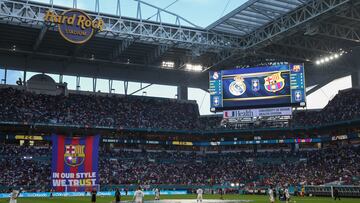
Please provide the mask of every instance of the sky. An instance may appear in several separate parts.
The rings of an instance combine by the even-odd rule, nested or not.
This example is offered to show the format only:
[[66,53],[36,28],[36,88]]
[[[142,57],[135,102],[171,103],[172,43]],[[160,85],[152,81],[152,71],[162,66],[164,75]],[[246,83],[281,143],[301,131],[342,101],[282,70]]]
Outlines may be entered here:
[[[188,20],[194,24],[201,27],[206,27],[228,13],[244,3],[247,0],[143,0],[160,8],[164,8],[172,4],[167,10],[177,14]],[[337,93],[340,89],[346,89],[351,87],[351,76],[337,79],[307,97],[307,109],[316,109],[323,108]],[[210,113],[210,94],[200,89],[189,88],[187,97],[191,100],[196,100],[199,106],[200,114],[205,115]],[[134,95],[142,95],[160,97],[175,98],[177,91],[176,87],[172,86],[158,85],[153,85]],[[137,3],[135,0],[120,0],[121,6],[121,12],[122,16],[132,17],[136,17]],[[100,0],[100,12],[116,14],[116,5],[117,0]],[[87,10],[95,10],[95,0],[77,0],[77,8]],[[23,73],[18,71],[9,71],[7,73],[7,84],[14,84],[19,77],[23,78]],[[92,91],[92,78],[81,78],[80,83],[80,90],[87,91]],[[156,9],[146,6],[141,6],[143,20],[144,19],[152,16],[156,13]],[[109,92],[108,80],[98,79],[97,84],[97,91],[105,92]],[[124,94],[124,86],[123,81],[114,81],[113,86],[115,93]],[[72,76],[64,76],[64,82],[67,82],[69,89],[75,89],[76,85],[76,78]],[[141,84],[130,81],[128,93],[132,93],[141,87],[147,85],[146,83]],[[73,6],[72,0],[53,0],[54,4],[61,5],[69,7]],[[175,17],[168,15],[162,14],[162,22],[175,23]],[[60,81],[58,75],[54,75],[49,74],[56,82]],[[0,82],[4,77],[4,70],[0,68]],[[27,79],[38,73],[31,72],[27,74]],[[35,0],[39,2],[48,3],[50,0]],[[152,20],[156,20],[153,16]]]
[[[188,20],[194,24],[201,27],[205,27],[216,21],[221,17],[243,4],[247,0],[142,0],[145,2],[161,8],[164,8],[171,4],[173,4],[165,10],[175,13]],[[136,17],[137,11],[137,1],[133,0],[120,0],[122,16],[132,17]],[[100,0],[100,12],[112,14],[116,14],[117,6],[117,0]],[[80,9],[95,11],[95,0],[77,0],[77,7]],[[156,9],[145,5],[141,6],[142,18],[145,19],[154,15],[157,11]],[[70,7],[74,6],[72,0],[53,0],[54,4]],[[162,14],[162,21],[170,23],[175,23],[175,18],[169,15]],[[37,2],[49,3],[49,0],[32,0]],[[153,17],[152,20],[156,20],[156,17]]]

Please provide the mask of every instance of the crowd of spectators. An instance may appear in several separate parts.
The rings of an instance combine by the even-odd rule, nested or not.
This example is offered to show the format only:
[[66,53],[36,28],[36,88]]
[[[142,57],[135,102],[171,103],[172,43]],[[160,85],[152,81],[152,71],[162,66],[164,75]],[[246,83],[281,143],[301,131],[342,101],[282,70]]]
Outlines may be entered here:
[[199,115],[198,107],[195,103],[178,101],[171,99],[154,98],[134,96],[121,97],[119,96],[102,96],[75,94],[70,94],[66,96],[61,95],[57,96],[38,94],[17,90],[10,88],[0,89],[0,98],[7,98],[0,101],[0,121],[13,122],[34,123],[57,124],[85,126],[112,127],[119,129],[126,128],[145,128],[168,129],[194,129],[197,123],[197,119]]
[[292,124],[295,126],[314,126],[326,124],[330,124],[336,122],[346,121],[358,118],[360,118],[360,89],[350,89],[348,90],[340,91],[322,110],[318,111],[307,111],[297,112],[294,116]]
[[49,152],[50,148],[48,146],[36,147],[25,146],[13,145],[7,145],[1,144],[0,147],[0,155],[3,157],[9,156],[12,157],[13,155],[20,156],[22,157],[32,155],[30,156],[39,157],[49,156],[50,150]]
[[[310,151],[286,152],[260,152],[256,153],[242,152],[222,153],[198,153],[174,152],[120,151],[101,149],[100,154],[99,165],[101,186],[138,184],[153,185],[171,185],[175,184],[188,185],[229,185],[233,183],[240,183],[250,186],[254,184],[258,186],[285,185],[297,185],[301,184],[318,185],[340,180],[343,184],[351,184],[360,185],[359,179],[360,175],[360,147],[347,146],[339,148],[332,148]],[[36,190],[45,190],[49,188],[50,182],[51,157],[49,148],[37,148],[25,147],[24,151],[14,145],[7,144],[0,147],[2,151],[10,154],[0,154],[0,186],[17,187],[22,186]],[[27,159],[23,157],[25,151],[33,159]],[[44,158],[47,149],[48,159]]]
[[325,125],[343,121],[349,121],[355,119],[360,119],[360,89],[347,89],[347,90],[338,91],[340,92],[322,109],[314,110],[304,110],[294,111],[293,118],[288,121],[284,122],[284,121],[279,122],[275,120],[256,120],[252,122],[247,122],[233,123],[223,119],[221,115],[213,116],[206,116],[200,117],[200,129],[211,130],[218,129],[231,128],[235,128],[239,129],[244,128],[269,128],[273,127],[277,128],[288,127],[307,127]]
[[203,130],[209,130],[220,129],[224,129],[227,127],[223,124],[225,124],[223,121],[223,116],[221,115],[213,115],[209,116],[201,116],[199,119],[199,128]]
[[103,177],[114,177],[111,179],[102,180],[107,184],[135,184],[140,181],[146,184],[171,184],[198,185],[227,184],[238,182],[246,184],[255,184],[259,186],[266,186],[278,184],[283,185],[287,184],[294,185],[303,184],[318,185],[335,181],[342,181],[346,184],[354,183],[352,177],[360,177],[360,148],[344,148],[338,149],[332,148],[306,152],[299,152],[295,153],[287,152],[246,153],[245,152],[212,154],[198,154],[192,153],[188,154],[180,153],[148,153],[144,152],[132,154],[120,152],[112,155],[113,159],[101,159],[101,165],[105,166],[102,174],[107,174]]
[[[209,116],[199,116],[198,106],[194,103],[188,102],[183,102],[170,99],[141,97],[133,96],[124,97],[114,96],[102,96],[75,94],[56,96],[37,94],[31,93],[10,88],[2,88],[0,91],[0,97],[6,99],[0,101],[0,107],[3,111],[0,114],[0,121],[11,122],[36,123],[74,125],[89,127],[111,127],[116,129],[131,128],[148,128],[172,130],[210,130],[215,129],[239,127],[239,125],[227,125],[225,121],[219,115]],[[290,122],[290,126],[314,126],[359,118],[360,116],[360,90],[356,89],[351,89],[344,91],[340,91],[329,103],[324,109],[317,111],[299,111],[294,113],[294,117]],[[265,122],[260,122],[264,127],[268,127]],[[241,125],[241,129],[248,125]]]
[[28,190],[39,191],[44,191],[48,190],[51,178],[50,174],[51,170],[50,166],[50,162],[45,161],[41,161],[29,159],[25,159],[24,157],[0,157],[1,164],[0,167],[0,187],[3,186],[7,188],[18,187],[16,188],[22,187]]
[[[147,128],[171,130],[209,130],[229,128],[248,128],[271,127],[272,123],[261,121],[255,122],[250,125],[240,124],[242,125],[232,125],[221,118],[221,115],[205,116],[199,116],[198,107],[196,103],[179,101],[172,99],[142,97],[136,96],[103,96],[76,94],[53,96],[49,95],[37,94],[10,88],[0,88],[0,98],[7,98],[0,101],[0,122],[7,122],[36,123],[79,126],[86,127],[110,127],[115,129],[132,128]],[[290,126],[298,127],[305,126],[315,126],[329,124],[336,122],[360,118],[360,90],[356,89],[350,89],[348,90],[340,91],[328,104],[324,109],[316,111],[307,110],[294,112],[293,119],[286,123],[285,127]],[[284,125],[278,125],[277,127],[284,127]]]
[[[324,149],[306,152],[287,152],[247,153],[243,152],[206,154],[178,152],[130,152],[101,149],[99,163],[101,185],[136,184],[156,184],[211,185],[221,184],[225,185],[236,182],[266,186],[277,184],[284,185],[311,184],[318,185],[335,181],[341,181],[345,184],[351,184],[360,185],[359,179],[360,175],[360,147],[341,147]],[[218,128],[225,128],[221,116],[199,117],[198,106],[194,103],[167,99],[127,96],[101,96],[77,94],[62,95],[56,96],[37,94],[10,88],[0,88],[0,98],[7,98],[0,101],[0,122],[42,123],[48,124],[86,126],[90,127],[110,127],[118,129],[129,128],[151,128],[171,130],[212,130]],[[37,147],[0,144],[0,186],[22,186],[36,190],[47,190],[50,185],[51,147]],[[316,126],[323,125],[360,118],[360,89],[351,89],[339,92],[328,104],[324,109],[316,111],[300,111],[295,113],[293,118],[290,122],[290,126]]]

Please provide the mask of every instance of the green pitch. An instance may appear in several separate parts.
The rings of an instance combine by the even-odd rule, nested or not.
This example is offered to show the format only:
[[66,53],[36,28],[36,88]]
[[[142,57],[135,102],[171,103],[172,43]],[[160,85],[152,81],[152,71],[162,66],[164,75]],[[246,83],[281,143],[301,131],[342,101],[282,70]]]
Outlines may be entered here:
[[[17,203],[90,203],[90,197],[61,197],[52,199],[46,198],[19,198]],[[269,203],[268,196],[250,195],[225,195],[223,199],[230,200],[251,200],[255,203]],[[328,197],[303,197],[305,198],[297,197],[293,197],[290,203],[325,203],[338,202]],[[196,202],[196,195],[162,195],[160,199],[194,199],[194,202]],[[115,199],[111,197],[97,197],[97,203],[111,203]],[[342,198],[340,202],[345,203],[359,203],[360,199],[350,198]],[[220,199],[220,195],[204,195],[204,199]],[[128,201],[133,198],[130,196],[123,196],[121,200]],[[152,200],[155,198],[152,196],[145,196],[145,200]],[[0,203],[7,203],[10,201],[7,199],[0,199]],[[280,202],[278,199],[276,202]]]

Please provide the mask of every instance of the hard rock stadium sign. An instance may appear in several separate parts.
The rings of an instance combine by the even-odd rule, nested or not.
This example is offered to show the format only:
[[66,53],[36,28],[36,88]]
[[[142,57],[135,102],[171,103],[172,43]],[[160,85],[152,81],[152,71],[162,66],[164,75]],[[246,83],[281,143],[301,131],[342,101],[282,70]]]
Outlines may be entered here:
[[103,30],[104,22],[102,19],[96,19],[94,20],[84,12],[80,10],[74,9],[64,11],[61,15],[57,15],[54,11],[48,10],[44,17],[45,22],[48,22],[57,24],[59,32],[64,39],[72,43],[78,44],[82,44],[86,42],[91,39],[94,34],[95,33]]

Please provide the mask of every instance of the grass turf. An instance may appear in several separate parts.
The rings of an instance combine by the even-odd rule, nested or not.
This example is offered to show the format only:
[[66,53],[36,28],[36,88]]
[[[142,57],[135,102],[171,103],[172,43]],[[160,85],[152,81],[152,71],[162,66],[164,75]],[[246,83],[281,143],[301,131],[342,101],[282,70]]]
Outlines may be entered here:
[[[90,203],[90,197],[56,197],[52,199],[46,198],[19,198],[17,203]],[[232,200],[253,200],[254,203],[269,203],[269,200],[267,196],[255,195],[225,195],[223,199]],[[292,197],[291,203],[322,203],[337,202],[329,197]],[[196,195],[162,195],[160,199],[194,199],[194,202],[196,202]],[[97,196],[97,203],[111,203],[115,199],[112,197],[101,197]],[[343,203],[359,203],[360,199],[352,198],[342,198],[341,201]],[[220,199],[220,195],[204,195],[204,199]],[[127,201],[132,200],[132,196],[123,196],[121,200]],[[145,200],[152,200],[155,198],[152,196],[145,196]],[[6,203],[10,201],[7,199],[0,199],[0,203]],[[280,202],[278,199],[276,202]]]

